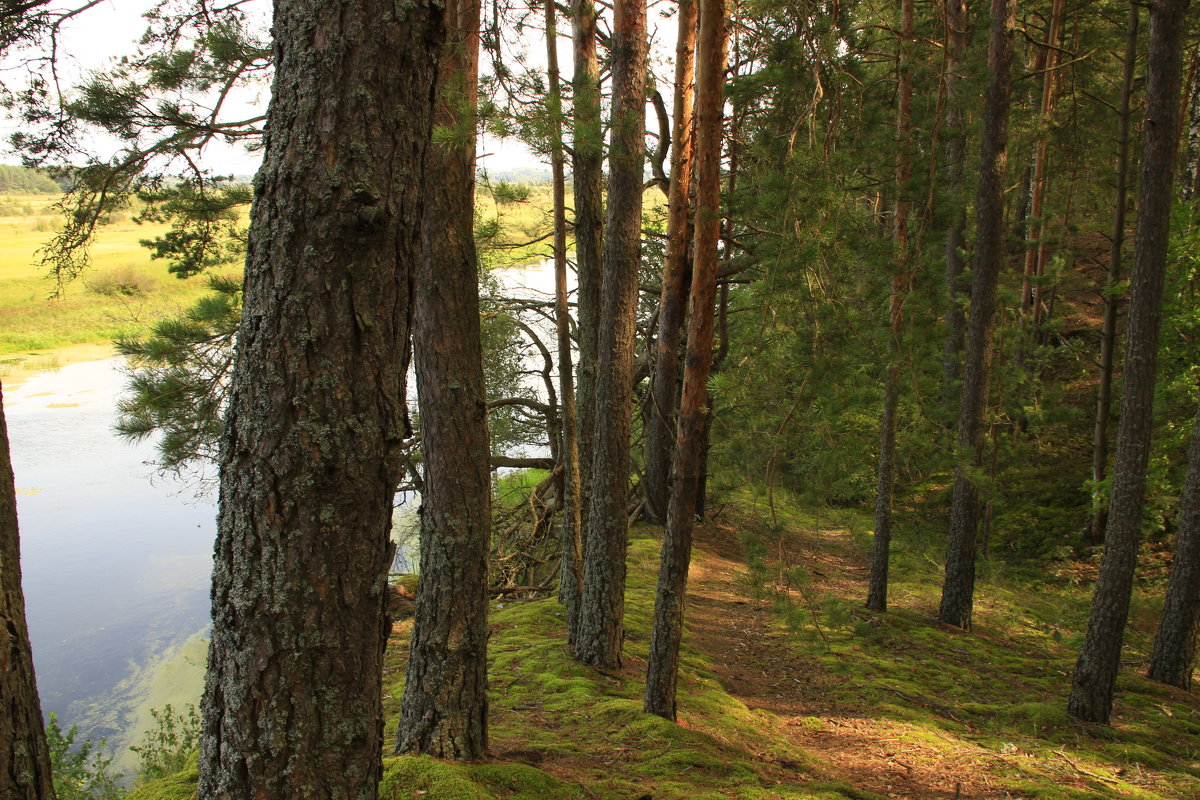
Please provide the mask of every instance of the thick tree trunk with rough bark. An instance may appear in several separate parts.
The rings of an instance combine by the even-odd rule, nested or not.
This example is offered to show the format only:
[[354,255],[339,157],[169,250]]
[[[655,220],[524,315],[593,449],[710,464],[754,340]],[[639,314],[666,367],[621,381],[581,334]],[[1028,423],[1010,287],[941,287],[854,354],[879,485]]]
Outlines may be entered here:
[[713,358],[713,337],[719,240],[721,227],[720,178],[726,31],[724,0],[699,0],[699,29],[696,64],[696,197],[695,234],[686,356],[670,501],[662,551],[644,697],[644,711],[675,721],[679,653],[696,505],[695,487],[700,475],[705,444],[708,395],[707,385]]
[[877,463],[877,483],[873,548],[866,608],[879,612],[886,611],[892,508],[895,474],[897,411],[899,394],[901,345],[903,329],[903,307],[910,285],[909,221],[911,201],[907,194],[911,171],[911,115],[913,87],[909,65],[911,58],[910,50],[914,37],[914,0],[902,0],[897,65],[897,151],[895,177],[897,195],[893,229],[893,241],[895,257],[894,273],[891,282],[889,311],[888,361],[884,377],[884,394],[880,422],[880,448]]
[[597,13],[593,0],[572,0],[574,70],[572,80],[573,103],[572,107],[573,133],[572,167],[577,283],[578,365],[577,369],[578,427],[581,476],[581,516],[582,534],[586,537],[588,528],[587,519],[592,481],[592,440],[596,418],[595,399],[603,233],[603,202],[601,98],[599,62],[597,52]]
[[957,467],[953,492],[945,576],[939,616],[943,622],[963,628],[970,628],[973,603],[977,531],[980,511],[980,496],[972,474],[982,466],[984,422],[990,373],[992,335],[998,277],[1006,256],[1003,189],[1007,155],[1008,118],[1011,93],[1012,40],[1015,22],[1016,0],[992,0],[988,64],[991,77],[984,102],[980,178],[976,201],[977,229],[961,402],[956,451]]
[[672,139],[670,181],[668,203],[667,234],[658,317],[658,331],[646,429],[646,460],[644,480],[647,518],[660,524],[666,521],[670,492],[670,472],[675,440],[675,408],[678,389],[680,342],[686,310],[689,272],[690,190],[692,178],[694,63],[697,11],[696,0],[680,0],[678,11],[678,34],[675,57],[674,129]]
[[266,797],[314,800],[375,800],[382,764],[382,658],[388,632],[386,579],[393,494],[402,474],[401,448],[408,433],[405,404],[405,345],[409,332],[411,274],[419,254],[423,162],[430,133],[435,68],[442,41],[442,11],[432,3],[293,1],[274,4],[275,71],[263,165],[256,179],[244,288],[244,308],[221,453],[220,508],[212,590],[213,626],[204,699],[198,796],[209,799]]
[[645,92],[647,73],[646,9],[644,0],[618,0],[615,5],[612,45],[612,115],[606,231],[603,255],[600,316],[598,327],[591,484],[585,541],[585,579],[579,629],[575,641],[575,656],[585,664],[615,669],[621,662],[628,521],[627,510],[632,403],[633,361],[640,252],[644,152]]
[[483,758],[487,751],[487,681],[486,666],[488,557],[491,532],[489,446],[480,329],[477,258],[473,236],[475,167],[474,105],[477,97],[480,6],[478,0],[448,0],[445,5],[447,35],[439,73],[435,124],[460,131],[451,142],[431,145],[426,154],[425,211],[422,232],[422,252],[414,288],[413,349],[421,424],[423,487],[420,514],[420,577],[396,750],[462,760]]
[[549,94],[547,101],[551,122],[551,154],[554,227],[553,252],[555,275],[555,315],[559,380],[559,393],[562,398],[562,442],[560,450],[563,469],[562,555],[559,596],[566,608],[569,636],[577,629],[583,577],[580,495],[581,481],[577,409],[571,345],[567,277],[565,191],[565,152],[563,134],[562,98],[557,46],[557,18],[554,0],[546,0],[545,6]]
[[1130,601],[1142,523],[1146,473],[1152,428],[1153,400],[1170,219],[1175,152],[1178,135],[1182,50],[1188,0],[1157,0],[1150,4],[1150,37],[1147,68],[1146,107],[1136,240],[1124,365],[1124,382],[1104,553],[1093,596],[1087,634],[1077,659],[1067,712],[1085,722],[1108,723]]
[[1122,86],[1118,123],[1116,179],[1113,223],[1104,290],[1104,314],[1101,334],[1100,371],[1093,439],[1092,468],[1094,510],[1087,537],[1090,544],[1098,545],[1103,542],[1108,515],[1098,487],[1107,473],[1112,407],[1112,383],[1114,374],[1119,298],[1117,294],[1126,233],[1126,212],[1128,189],[1131,101],[1136,63],[1139,20],[1139,5],[1131,1],[1127,23]]
[[1175,552],[1163,609],[1148,672],[1150,679],[1188,690],[1190,686],[1196,653],[1197,635],[1200,624],[1200,408],[1198,410],[1189,448],[1187,478],[1181,503]]
[[21,582],[20,547],[15,488],[3,407],[2,389],[0,389],[0,629],[3,639],[0,655],[0,764],[0,796],[6,800],[49,800],[54,796],[52,772],[34,671]]

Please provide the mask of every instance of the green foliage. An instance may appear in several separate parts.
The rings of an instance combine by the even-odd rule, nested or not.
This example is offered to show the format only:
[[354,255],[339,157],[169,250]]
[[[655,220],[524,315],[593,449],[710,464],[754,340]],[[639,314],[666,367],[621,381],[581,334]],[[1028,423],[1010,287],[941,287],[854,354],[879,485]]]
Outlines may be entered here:
[[158,238],[143,240],[142,244],[151,250],[151,258],[168,260],[170,272],[181,278],[191,277],[211,268],[239,265],[245,260],[246,228],[242,217],[252,198],[251,188],[246,184],[230,183],[211,186],[203,184],[176,183],[168,186],[146,187],[139,191],[138,197],[146,206],[137,222],[171,223],[173,228]]
[[[19,105],[25,124],[12,141],[29,163],[59,165],[73,180],[60,206],[65,223],[41,252],[41,259],[61,285],[82,273],[90,263],[89,249],[98,226],[112,212],[140,194],[154,206],[146,218],[172,221],[174,230],[150,242],[156,256],[170,260],[173,272],[185,275],[236,260],[241,235],[234,223],[235,207],[247,199],[248,190],[204,169],[201,153],[215,139],[256,147],[260,144],[265,116],[231,117],[226,100],[230,92],[264,86],[270,74],[271,51],[264,31],[256,27],[257,16],[247,14],[238,2],[196,12],[191,3],[161,0],[145,16],[148,25],[134,52],[106,69],[88,74],[60,107],[58,93],[49,91],[58,76],[36,74],[32,87],[21,96]],[[90,137],[98,131],[121,142],[123,148],[113,157],[88,157]]]
[[64,731],[58,724],[57,715],[52,712],[48,715],[46,730],[47,743],[49,747],[57,800],[118,800],[125,795],[121,785],[121,775],[109,771],[113,758],[105,754],[105,741],[88,739],[77,741],[78,731],[75,725]]
[[520,183],[511,183],[505,180],[501,180],[490,184],[490,195],[497,204],[505,206],[528,202],[532,195],[532,189],[528,184]]
[[130,359],[128,392],[118,403],[117,433],[137,441],[158,432],[162,434],[158,442],[159,467],[176,473],[198,462],[215,460],[217,443],[223,424],[223,412],[233,361],[233,346],[241,314],[241,280],[234,277],[210,275],[208,281],[210,292],[180,316],[161,320],[143,337],[118,339],[117,350]]
[[7,165],[0,165],[0,194],[58,194],[61,190],[60,186],[43,170],[33,169],[21,166]]
[[139,763],[136,785],[141,786],[154,781],[171,776],[185,769],[198,748],[201,725],[201,720],[194,705],[190,704],[178,712],[169,703],[162,708],[150,710],[155,723],[154,728],[147,732],[141,745],[129,748],[138,756]]

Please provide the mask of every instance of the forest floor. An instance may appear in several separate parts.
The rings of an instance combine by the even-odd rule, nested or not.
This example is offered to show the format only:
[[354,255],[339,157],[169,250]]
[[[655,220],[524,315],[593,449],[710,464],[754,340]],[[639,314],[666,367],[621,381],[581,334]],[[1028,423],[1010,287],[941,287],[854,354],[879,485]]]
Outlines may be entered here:
[[[1152,585],[1138,589],[1112,726],[1082,726],[1064,713],[1069,675],[1087,610],[1090,564],[1041,564],[1035,574],[981,565],[974,631],[966,632],[935,623],[941,571],[931,550],[903,536],[896,542],[889,612],[875,615],[864,610],[869,522],[853,512],[812,512],[780,501],[772,512],[760,498],[742,491],[714,509],[697,532],[681,661],[678,726],[642,712],[641,697],[658,559],[657,530],[640,525],[633,531],[628,562],[625,665],[617,672],[601,672],[575,664],[565,640],[562,607],[554,600],[499,600],[493,608],[489,644],[491,759],[477,764],[454,764],[423,757],[386,758],[381,799],[484,800],[826,800],[900,798],[919,800],[1084,799],[1191,800],[1200,796],[1200,704],[1195,696],[1140,678],[1154,612]],[[410,622],[395,623],[384,675],[384,706],[392,733],[402,692]],[[137,800],[187,798],[195,785],[195,770],[135,792]]]

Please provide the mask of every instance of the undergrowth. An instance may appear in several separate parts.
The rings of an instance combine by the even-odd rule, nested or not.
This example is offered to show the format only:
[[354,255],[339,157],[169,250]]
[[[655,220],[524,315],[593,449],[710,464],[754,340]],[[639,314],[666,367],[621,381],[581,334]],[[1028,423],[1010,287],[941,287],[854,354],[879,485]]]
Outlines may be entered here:
[[[741,519],[748,560],[747,591],[772,604],[779,625],[790,632],[793,647],[838,680],[829,683],[837,703],[893,724],[896,732],[951,754],[972,756],[993,783],[1017,796],[1050,800],[1119,797],[1153,800],[1200,797],[1200,708],[1192,695],[1141,678],[1157,618],[1161,586],[1142,584],[1136,591],[1112,726],[1083,726],[1065,713],[1069,678],[1087,620],[1091,591],[1087,565],[1046,561],[1037,568],[988,560],[980,564],[972,632],[963,632],[935,622],[942,581],[941,537],[906,528],[902,519],[893,546],[888,613],[874,614],[864,609],[869,521],[849,514],[816,527],[811,512],[776,500],[774,523],[761,501],[744,491],[734,504],[753,510]],[[813,552],[830,553],[861,566],[861,579],[832,585],[814,576]]]

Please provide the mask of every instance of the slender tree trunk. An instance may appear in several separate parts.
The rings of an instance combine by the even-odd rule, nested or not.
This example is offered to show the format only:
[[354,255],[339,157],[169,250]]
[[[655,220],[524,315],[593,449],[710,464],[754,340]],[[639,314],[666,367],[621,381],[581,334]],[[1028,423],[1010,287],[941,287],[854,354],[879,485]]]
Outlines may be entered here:
[[562,399],[562,432],[561,459],[564,469],[564,486],[562,532],[562,557],[559,595],[566,608],[569,636],[577,629],[583,577],[580,495],[581,487],[578,424],[570,332],[567,279],[565,189],[562,101],[557,46],[558,40],[556,10],[553,0],[545,1],[549,93],[548,104],[551,120],[551,161],[553,186],[555,294],[555,314],[560,395]]
[[958,69],[965,56],[968,42],[968,7],[965,0],[945,0],[946,54],[945,58],[946,148],[945,194],[950,200],[952,207],[945,245],[947,300],[946,313],[946,337],[943,353],[945,423],[949,431],[960,389],[963,341],[965,322],[960,297],[964,292],[963,281],[967,203],[963,195],[965,191],[964,168],[966,144],[965,105],[967,100]]
[[0,797],[13,800],[49,800],[54,797],[52,773],[36,682],[21,582],[20,547],[15,488],[3,405],[2,388],[0,388],[0,629],[3,633],[3,644],[0,650],[0,764]]
[[1112,385],[1120,299],[1117,295],[1125,242],[1128,189],[1131,101],[1137,54],[1137,42],[1139,22],[1139,5],[1132,1],[1129,8],[1118,124],[1115,206],[1104,292],[1104,311],[1101,342],[1099,386],[1097,392],[1097,408],[1094,426],[1092,462],[1093,494],[1093,513],[1087,539],[1093,545],[1102,544],[1107,520],[1107,510],[1099,486],[1107,473],[1108,443],[1112,412]]
[[645,0],[616,0],[612,45],[612,115],[608,198],[597,350],[591,496],[585,540],[585,579],[579,631],[575,643],[575,655],[583,663],[613,669],[621,663],[628,521],[627,517],[635,329],[639,271],[644,153],[645,100],[647,53]]
[[1135,251],[1124,365],[1124,383],[1104,554],[1094,593],[1087,634],[1077,660],[1068,707],[1069,714],[1084,721],[1108,723],[1132,589],[1142,522],[1146,471],[1150,444],[1161,305],[1168,242],[1178,117],[1184,23],[1189,0],[1157,0],[1149,5],[1151,18],[1146,90],[1146,117]]
[[720,178],[725,47],[725,10],[723,0],[701,0],[696,76],[697,92],[697,202],[686,360],[669,510],[663,544],[644,697],[645,711],[674,721],[676,717],[676,691],[687,578],[695,517],[696,485],[703,455],[708,401],[707,384],[713,357],[714,311],[721,218],[720,203]]
[[977,533],[980,513],[980,497],[973,473],[982,466],[984,423],[990,373],[992,335],[998,277],[1006,256],[1004,229],[1004,177],[1007,158],[1008,121],[1011,92],[1012,42],[1017,0],[992,0],[988,64],[991,77],[984,103],[980,178],[976,201],[977,231],[963,377],[963,389],[957,435],[957,466],[952,502],[945,577],[939,617],[945,623],[969,629],[972,617]]
[[911,177],[911,113],[913,88],[910,70],[911,48],[914,37],[914,0],[902,0],[900,34],[897,67],[897,157],[895,171],[897,195],[893,232],[895,262],[890,294],[889,314],[888,361],[884,378],[884,396],[881,418],[880,448],[877,464],[877,484],[874,541],[866,607],[877,612],[886,611],[892,508],[895,474],[897,412],[900,376],[901,340],[903,333],[903,306],[910,287],[909,240],[908,228],[911,204],[908,194],[908,184]]
[[597,51],[597,15],[593,0],[573,0],[573,137],[572,170],[575,212],[574,225],[577,270],[578,362],[577,381],[579,450],[581,471],[581,530],[585,538],[589,528],[587,521],[592,482],[592,440],[596,418],[595,397],[603,235],[602,168],[603,136],[601,122],[601,98],[600,75]]
[[277,1],[273,17],[275,72],[263,166],[257,176],[246,266],[243,314],[221,452],[220,506],[212,591],[213,626],[202,712],[198,796],[205,798],[305,798],[309,800],[374,800],[383,764],[382,658],[388,632],[386,578],[393,496],[402,474],[401,452],[406,435],[405,380],[412,272],[420,254],[424,152],[430,137],[434,81],[444,31],[440,5],[369,0],[348,4],[316,0]]
[[447,36],[439,70],[435,124],[458,131],[451,143],[432,144],[426,154],[425,213],[422,229],[422,253],[414,288],[413,347],[421,424],[423,487],[420,514],[420,574],[396,752],[425,753],[439,758],[478,759],[487,753],[487,684],[486,663],[488,554],[491,534],[489,444],[480,329],[477,256],[473,237],[475,170],[474,110],[477,97],[480,16],[480,0],[447,0],[445,4]]
[[678,387],[680,338],[685,317],[689,264],[689,190],[692,174],[692,113],[694,86],[694,59],[697,13],[695,0],[680,0],[678,11],[678,29],[675,70],[674,124],[668,204],[667,239],[658,316],[658,328],[646,436],[646,470],[644,479],[647,517],[660,525],[666,519],[669,495],[669,477],[675,437],[675,406]]
[[1035,283],[1041,274],[1043,266],[1041,257],[1044,252],[1041,242],[1045,233],[1044,207],[1047,178],[1047,161],[1049,153],[1049,124],[1053,110],[1059,35],[1064,0],[1054,0],[1044,46],[1036,63],[1038,70],[1042,71],[1043,84],[1039,110],[1039,120],[1040,128],[1036,142],[1030,192],[1030,208],[1027,228],[1021,308],[1023,317],[1037,318]]
[[1148,672],[1150,679],[1188,690],[1190,686],[1195,658],[1198,632],[1200,628],[1200,408],[1198,410],[1189,448],[1187,478],[1181,503],[1175,552],[1163,609]]
[[1184,179],[1182,189],[1183,200],[1192,200],[1200,196],[1200,79],[1197,75],[1200,70],[1200,46],[1192,56],[1190,91],[1187,106],[1187,118]]

